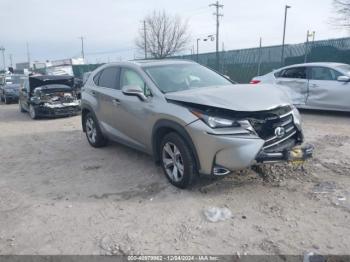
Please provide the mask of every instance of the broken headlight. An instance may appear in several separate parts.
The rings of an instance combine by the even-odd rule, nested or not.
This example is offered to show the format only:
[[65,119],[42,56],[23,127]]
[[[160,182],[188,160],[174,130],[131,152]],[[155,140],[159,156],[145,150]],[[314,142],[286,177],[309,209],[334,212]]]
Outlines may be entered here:
[[242,128],[250,130],[251,126],[248,120],[239,120],[224,118],[207,114],[200,111],[194,110],[192,108],[191,112],[205,123],[210,127],[214,129],[217,128],[237,127],[242,127]]
[[297,108],[293,105],[292,109],[292,113],[295,125],[299,127],[300,129],[301,125],[301,116]]

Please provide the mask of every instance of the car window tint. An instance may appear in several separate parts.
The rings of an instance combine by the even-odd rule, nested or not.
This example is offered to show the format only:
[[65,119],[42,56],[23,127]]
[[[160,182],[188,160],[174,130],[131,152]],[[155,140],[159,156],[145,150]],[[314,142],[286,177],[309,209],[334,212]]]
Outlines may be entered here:
[[304,67],[296,67],[294,68],[290,68],[286,69],[281,72],[280,77],[287,78],[293,78],[302,79],[306,79],[306,68]]
[[310,79],[315,80],[326,80],[330,81],[333,80],[337,80],[338,77],[342,75],[341,74],[335,70],[329,68],[323,67],[312,67],[311,70],[311,74]]
[[119,73],[120,69],[117,67],[110,67],[106,68],[102,71],[98,81],[98,85],[102,87],[105,87],[113,89],[119,89]]
[[144,90],[144,94],[147,96],[151,95],[150,91],[145,82],[141,77],[139,74],[132,70],[128,69],[122,69],[121,78],[121,87],[123,88],[124,86],[131,85],[135,85],[140,87]]

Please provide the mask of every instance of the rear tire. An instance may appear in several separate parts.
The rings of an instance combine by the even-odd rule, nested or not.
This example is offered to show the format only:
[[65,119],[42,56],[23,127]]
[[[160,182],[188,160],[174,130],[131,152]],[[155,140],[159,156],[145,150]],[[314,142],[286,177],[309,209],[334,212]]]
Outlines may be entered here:
[[164,172],[170,183],[179,188],[184,189],[194,184],[195,180],[197,176],[196,168],[192,150],[190,148],[182,137],[176,133],[173,132],[166,135],[162,140],[160,147],[160,154],[161,164]]
[[90,145],[96,148],[102,147],[106,145],[108,141],[103,135],[100,128],[98,123],[97,120],[92,113],[89,113],[85,116],[84,121],[84,127],[87,139]]

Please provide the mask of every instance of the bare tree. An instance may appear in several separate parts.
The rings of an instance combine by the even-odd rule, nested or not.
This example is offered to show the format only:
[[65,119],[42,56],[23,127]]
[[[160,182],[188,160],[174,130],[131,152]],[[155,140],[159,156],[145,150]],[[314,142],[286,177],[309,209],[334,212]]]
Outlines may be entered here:
[[144,28],[139,31],[139,35],[136,41],[136,44],[139,49],[144,51],[148,54],[154,58],[159,59],[174,55],[176,53],[185,49],[190,40],[188,32],[188,26],[187,22],[183,22],[179,16],[172,16],[168,15],[165,11],[161,12],[153,11],[153,13],[149,15],[145,18]]
[[335,12],[337,13],[337,17],[333,19],[332,20],[333,24],[334,24],[337,26],[350,28],[350,0],[333,0],[333,4]]

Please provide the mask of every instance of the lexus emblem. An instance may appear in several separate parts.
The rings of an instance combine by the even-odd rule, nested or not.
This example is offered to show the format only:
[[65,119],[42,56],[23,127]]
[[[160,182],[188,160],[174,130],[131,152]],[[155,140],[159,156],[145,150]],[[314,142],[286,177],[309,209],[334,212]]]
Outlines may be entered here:
[[274,132],[277,137],[278,138],[282,138],[285,134],[285,129],[282,127],[277,127]]

